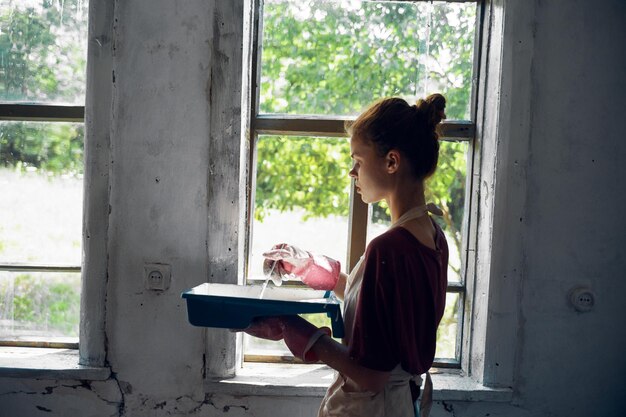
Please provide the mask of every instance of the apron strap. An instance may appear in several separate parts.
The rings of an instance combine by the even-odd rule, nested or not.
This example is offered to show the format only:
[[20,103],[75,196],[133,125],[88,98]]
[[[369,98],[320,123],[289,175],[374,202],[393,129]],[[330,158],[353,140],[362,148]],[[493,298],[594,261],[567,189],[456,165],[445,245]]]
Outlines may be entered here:
[[429,417],[430,412],[432,407],[432,403],[433,385],[430,373],[428,371],[426,374],[426,378],[424,383],[424,387],[419,404],[419,417]]
[[443,216],[443,211],[439,207],[432,203],[430,203],[423,205],[414,207],[408,210],[393,223],[390,227],[391,228],[395,227],[414,219],[421,217],[427,213],[436,214],[434,215]]

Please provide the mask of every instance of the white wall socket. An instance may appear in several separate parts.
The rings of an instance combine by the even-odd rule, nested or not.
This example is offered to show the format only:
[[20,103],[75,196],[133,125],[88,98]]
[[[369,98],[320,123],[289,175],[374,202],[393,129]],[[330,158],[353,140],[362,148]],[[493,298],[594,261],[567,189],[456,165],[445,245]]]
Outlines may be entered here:
[[170,287],[171,279],[171,267],[169,264],[151,263],[144,264],[144,281],[146,289],[160,291],[165,291]]
[[595,300],[595,296],[591,289],[584,287],[576,287],[570,290],[569,297],[570,302],[576,311],[583,312],[587,312],[591,310],[594,306]]

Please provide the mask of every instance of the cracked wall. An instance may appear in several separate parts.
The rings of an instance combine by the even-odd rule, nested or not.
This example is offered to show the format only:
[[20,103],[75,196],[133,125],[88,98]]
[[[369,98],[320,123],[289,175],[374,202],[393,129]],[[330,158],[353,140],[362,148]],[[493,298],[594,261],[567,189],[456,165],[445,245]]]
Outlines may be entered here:
[[122,387],[123,393],[114,379],[103,381],[47,380],[31,380],[7,378],[0,378],[0,416],[31,416],[35,417],[68,416],[100,417],[111,416],[229,416],[233,417],[271,415],[289,410],[291,417],[308,417],[320,402],[320,398],[236,397],[215,394],[203,394],[196,397],[189,395],[182,395],[175,397],[164,395],[157,397],[144,393],[133,393],[132,388]]
[[31,380],[11,378],[0,378],[0,416],[30,416],[34,417],[45,416],[82,416],[86,417],[119,416],[122,403],[122,397],[117,385],[114,380],[102,381],[48,380]]

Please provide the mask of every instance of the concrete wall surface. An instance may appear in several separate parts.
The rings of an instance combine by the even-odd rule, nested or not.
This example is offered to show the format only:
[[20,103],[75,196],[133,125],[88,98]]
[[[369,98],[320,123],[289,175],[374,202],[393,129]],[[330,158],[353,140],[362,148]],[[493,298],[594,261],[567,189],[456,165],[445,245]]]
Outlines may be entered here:
[[[215,171],[228,185],[239,184],[239,156],[217,144],[226,139],[240,141],[238,108],[213,97],[229,82],[227,72],[216,82],[215,64],[230,65],[224,54],[241,55],[241,42],[232,42],[233,32],[214,27],[227,12],[243,7],[244,1],[219,0],[90,0],[113,5],[111,97],[110,134],[108,175],[110,179],[108,228],[106,232],[108,268],[104,319],[106,363],[113,375],[105,381],[84,381],[13,378],[0,378],[0,416],[220,416],[279,417],[314,416],[321,398],[313,396],[251,396],[205,392],[206,363],[214,364],[229,345],[216,343],[227,336],[188,325],[182,291],[210,279],[212,265],[237,263],[232,254],[216,260],[211,248],[222,245],[225,234],[210,207],[231,207],[230,194],[215,189]],[[514,56],[501,67],[503,79],[512,74],[519,59],[529,59],[528,84],[513,85],[508,100],[529,96],[523,160],[525,218],[513,218],[512,211],[500,213],[504,222],[518,222],[515,227],[522,234],[508,237],[523,265],[516,302],[518,322],[512,367],[512,402],[436,401],[431,416],[554,417],[621,416],[626,390],[626,331],[623,299],[626,295],[626,222],[622,213],[626,203],[626,144],[623,118],[626,113],[626,2],[619,0],[511,0],[497,3],[528,11],[527,28],[533,46],[523,58]],[[147,290],[143,279],[145,263],[170,264],[173,278],[169,290],[161,292]],[[590,312],[578,313],[567,302],[569,290],[582,285],[593,290],[596,305]],[[233,131],[216,132],[214,123],[235,124]],[[511,342],[490,334],[493,349]],[[240,84],[241,68],[234,68],[230,77]],[[511,169],[519,162],[509,154]],[[510,250],[505,242],[499,252]]]
[[[620,122],[626,113],[626,53],[623,47],[626,37],[626,3],[621,1],[539,1],[537,5],[532,78],[532,118],[529,153],[525,257],[526,269],[522,301],[523,331],[518,367],[518,386],[522,404],[542,415],[574,415],[615,416],[624,414],[621,404],[626,393],[624,348],[626,344],[622,295],[626,292],[624,245],[626,241],[626,226],[621,207],[625,204],[626,146]],[[577,286],[589,287],[594,293],[596,304],[590,313],[577,313],[566,303],[568,291]]]

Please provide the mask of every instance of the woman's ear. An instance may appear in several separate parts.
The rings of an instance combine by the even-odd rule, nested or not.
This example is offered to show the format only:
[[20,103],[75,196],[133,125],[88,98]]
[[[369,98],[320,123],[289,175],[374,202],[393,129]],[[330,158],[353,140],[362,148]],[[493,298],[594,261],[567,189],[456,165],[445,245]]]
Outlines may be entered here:
[[387,153],[386,160],[386,167],[388,174],[392,174],[398,171],[400,165],[401,159],[400,153],[396,150],[392,150]]

